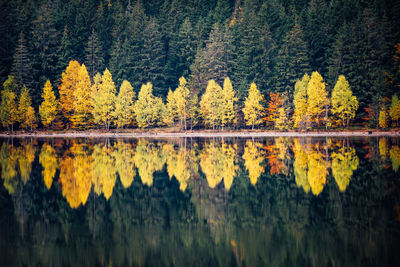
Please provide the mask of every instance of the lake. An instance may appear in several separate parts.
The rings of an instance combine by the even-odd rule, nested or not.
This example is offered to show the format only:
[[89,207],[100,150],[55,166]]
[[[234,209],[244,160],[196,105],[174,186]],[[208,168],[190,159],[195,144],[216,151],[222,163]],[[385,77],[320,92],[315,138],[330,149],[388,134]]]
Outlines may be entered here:
[[400,266],[400,138],[380,137],[297,138],[281,137],[277,138],[216,138],[114,139],[110,138],[76,139],[48,138],[0,139],[1,186],[0,193],[0,266]]

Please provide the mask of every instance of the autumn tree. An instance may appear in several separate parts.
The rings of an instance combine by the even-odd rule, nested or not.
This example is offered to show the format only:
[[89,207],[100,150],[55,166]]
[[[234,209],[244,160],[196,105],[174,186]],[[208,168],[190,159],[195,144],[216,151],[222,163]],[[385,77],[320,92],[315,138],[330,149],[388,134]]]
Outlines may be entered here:
[[389,125],[389,117],[387,109],[384,107],[382,107],[379,113],[379,127],[383,129],[388,127]]
[[170,89],[169,89],[166,100],[166,107],[168,114],[168,115],[165,119],[165,121],[164,121],[166,125],[170,126],[174,123],[175,123],[177,117],[176,110],[177,112],[175,96],[174,92]]
[[42,95],[43,101],[41,105],[39,107],[39,112],[41,119],[42,122],[45,127],[47,127],[52,124],[55,119],[57,114],[57,110],[58,102],[56,99],[52,86],[49,80],[47,80],[43,89]]
[[76,97],[75,99],[75,93],[76,87],[79,81],[79,74],[81,70],[81,65],[75,60],[69,62],[69,64],[66,69],[62,74],[61,81],[59,88],[60,100],[59,98],[60,103],[60,107],[64,118],[69,122],[69,127],[71,127],[72,117],[74,114]]
[[236,123],[237,119],[235,118],[236,110],[236,103],[238,100],[233,89],[233,86],[228,76],[224,80],[223,88],[222,92],[223,98],[223,107],[222,122],[222,126],[230,126],[235,123]]
[[280,112],[279,114],[279,109],[282,105],[284,101],[284,100],[280,95],[279,93],[270,93],[270,99],[267,104],[266,112],[266,116],[264,119],[266,123],[267,126],[275,126],[276,120],[278,119]]
[[398,94],[396,94],[392,96],[392,102],[389,111],[390,116],[393,121],[396,121],[396,126],[399,127],[400,111],[400,101],[397,95]]
[[25,85],[22,89],[21,94],[19,99],[18,110],[18,117],[21,127],[25,128],[26,130],[30,125],[32,129],[32,126],[35,120],[35,113],[33,108],[31,105],[32,103],[31,98],[29,94],[29,90],[28,90]]
[[74,112],[70,119],[72,122],[72,127],[78,129],[82,129],[86,127],[90,124],[91,116],[91,110],[93,105],[91,95],[91,83],[89,75],[85,65],[83,63],[78,71],[77,81],[73,93],[74,98],[73,109],[74,107],[73,113]]
[[254,126],[259,124],[262,123],[261,117],[263,113],[263,109],[264,109],[261,103],[263,101],[263,97],[260,93],[255,83],[252,83],[250,86],[245,102],[245,107],[241,110],[243,111],[247,126],[252,126],[252,129],[254,129]]
[[200,107],[201,113],[205,126],[211,127],[214,129],[219,126],[221,126],[222,119],[223,113],[223,99],[222,88],[213,80],[209,80],[205,93],[202,96],[200,103]]
[[306,73],[301,80],[297,80],[295,87],[293,102],[294,106],[294,111],[293,118],[294,128],[296,128],[305,129],[308,121],[308,116],[307,109],[308,111],[307,94],[307,89],[310,78],[308,74]]
[[12,91],[5,89],[6,90],[2,90],[1,94],[2,102],[1,100],[0,112],[0,116],[3,127],[7,128],[7,129],[13,131],[13,127],[14,125],[18,120],[18,111],[16,101],[16,93]]
[[131,85],[127,80],[124,80],[121,85],[115,104],[115,112],[113,117],[115,118],[115,124],[116,124],[118,128],[123,127],[130,124],[133,120],[134,110],[134,100],[135,94]]
[[349,120],[355,117],[355,113],[358,108],[358,102],[357,97],[353,95],[348,82],[344,76],[340,75],[336,84],[332,92],[332,96],[331,100],[332,104],[332,113],[338,115],[342,122],[343,127],[349,127]]
[[54,148],[50,145],[46,143],[42,145],[41,151],[39,157],[39,161],[43,168],[42,173],[43,178],[47,189],[49,190],[51,187],[56,171],[58,167],[58,161],[56,152]]
[[185,129],[186,131],[187,127],[187,122],[189,107],[189,99],[190,93],[188,88],[186,79],[182,76],[179,80],[179,85],[176,89],[174,93],[174,97],[176,110],[176,113],[180,121],[181,128]]
[[246,143],[242,157],[244,159],[244,163],[246,170],[248,170],[250,182],[253,186],[254,185],[256,184],[258,179],[264,171],[264,166],[261,164],[264,160],[264,156],[261,149],[262,145],[261,143],[252,141],[253,140],[247,140]]
[[312,73],[311,78],[308,84],[307,89],[307,95],[308,99],[307,104],[308,102],[307,112],[310,118],[311,122],[315,122],[317,126],[320,126],[324,115],[327,117],[327,106],[329,102],[327,95],[327,91],[325,89],[325,83],[322,77],[317,71]]
[[332,174],[335,179],[340,191],[343,192],[345,191],[349,183],[354,171],[357,169],[359,162],[355,149],[351,147],[342,146],[338,152],[333,152],[331,158],[332,156],[332,164],[331,168],[332,170]]
[[279,130],[288,130],[289,128],[289,121],[287,115],[288,112],[287,111],[285,108],[286,107],[282,107],[278,108],[278,116],[275,121],[275,128]]
[[103,123],[106,129],[109,130],[111,123],[114,119],[113,117],[115,108],[116,92],[115,86],[113,81],[112,76],[108,69],[106,69],[100,79],[100,75],[96,75],[94,79],[94,83],[92,91],[93,106],[92,115],[93,113],[94,122],[98,124]]
[[135,116],[139,127],[142,128],[151,127],[157,125],[163,125],[163,116],[167,113],[165,106],[160,98],[153,95],[153,90],[152,85],[149,81],[147,84],[143,84],[139,92],[137,101],[135,102],[134,109]]

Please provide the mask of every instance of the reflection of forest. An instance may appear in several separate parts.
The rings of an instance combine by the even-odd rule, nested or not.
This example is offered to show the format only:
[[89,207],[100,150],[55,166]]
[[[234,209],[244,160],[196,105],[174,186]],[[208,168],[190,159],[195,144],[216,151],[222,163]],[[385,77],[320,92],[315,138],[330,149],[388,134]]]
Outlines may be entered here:
[[[328,265],[334,258],[338,265],[350,266],[368,263],[375,265],[384,261],[386,252],[399,248],[399,235],[394,218],[400,214],[399,182],[395,179],[400,160],[398,140],[382,138],[378,140],[318,139],[300,139],[279,138],[258,140],[201,140],[179,139],[167,141],[131,140],[105,140],[101,143],[90,140],[16,140],[2,142],[0,149],[1,175],[4,186],[1,190],[1,215],[9,218],[0,222],[1,245],[14,244],[28,238],[18,250],[24,257],[0,259],[0,266],[34,263],[41,265],[191,265],[195,262],[199,265]],[[388,238],[397,246],[388,248]],[[7,248],[6,253],[16,253]],[[381,206],[391,202],[393,206]]]

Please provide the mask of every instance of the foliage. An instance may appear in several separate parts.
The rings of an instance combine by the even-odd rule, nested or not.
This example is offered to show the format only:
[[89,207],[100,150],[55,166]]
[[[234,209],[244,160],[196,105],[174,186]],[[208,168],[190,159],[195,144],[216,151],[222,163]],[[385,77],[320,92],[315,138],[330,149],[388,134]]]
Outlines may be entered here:
[[336,84],[332,92],[332,100],[331,98],[332,106],[332,110],[331,110],[333,114],[337,114],[340,119],[341,119],[343,127],[349,127],[349,121],[355,117],[356,110],[358,109],[358,101],[356,97],[352,95],[352,91],[351,90],[348,82],[343,75],[340,75]]
[[310,79],[309,75],[306,73],[301,80],[297,80],[296,85],[295,83],[294,100],[293,98],[294,110],[293,118],[294,128],[306,129],[308,121],[308,116],[307,109],[308,111],[307,94],[307,90]]
[[134,102],[135,94],[131,85],[128,81],[124,80],[121,85],[118,95],[116,98],[115,105],[115,113],[113,117],[115,118],[116,124],[118,128],[127,126],[128,125],[133,121],[134,109]]
[[327,96],[327,92],[325,89],[325,83],[321,75],[317,72],[313,72],[311,76],[310,80],[307,86],[307,112],[309,116],[311,122],[315,122],[317,126],[320,126],[322,121],[323,116],[327,113],[327,107],[329,100]]
[[167,114],[166,109],[160,98],[153,95],[153,90],[152,85],[149,81],[148,83],[142,85],[138,95],[138,99],[135,103],[134,110],[136,118],[137,123],[140,128],[145,128],[163,124],[163,117]]
[[396,93],[392,97],[392,102],[389,111],[390,116],[393,121],[396,121],[396,125],[397,127],[399,126],[400,112],[400,101]]
[[387,128],[389,125],[389,115],[387,110],[385,109],[387,108],[382,107],[379,113],[379,127],[383,129]]
[[251,126],[254,130],[254,126],[262,123],[263,107],[261,104],[263,100],[263,96],[259,92],[255,83],[252,83],[250,86],[245,102],[245,106],[242,110],[244,114],[244,117],[246,121],[246,125]]
[[47,127],[52,124],[55,119],[57,114],[58,102],[55,96],[53,91],[52,86],[49,80],[47,80],[43,89],[42,95],[43,101],[39,108],[39,113],[41,117],[42,124],[46,127]]
[[202,96],[200,103],[200,110],[205,126],[211,127],[214,129],[219,126],[222,126],[224,102],[223,93],[222,89],[214,80],[209,80],[205,93]]

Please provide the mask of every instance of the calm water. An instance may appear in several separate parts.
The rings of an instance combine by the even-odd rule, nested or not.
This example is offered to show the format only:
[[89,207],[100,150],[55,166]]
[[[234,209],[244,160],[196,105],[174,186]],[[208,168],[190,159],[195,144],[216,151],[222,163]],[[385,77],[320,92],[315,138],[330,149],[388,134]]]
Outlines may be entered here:
[[252,266],[400,266],[400,138],[336,138],[190,139],[147,140],[142,139],[0,139],[1,184],[0,189],[0,266]]

